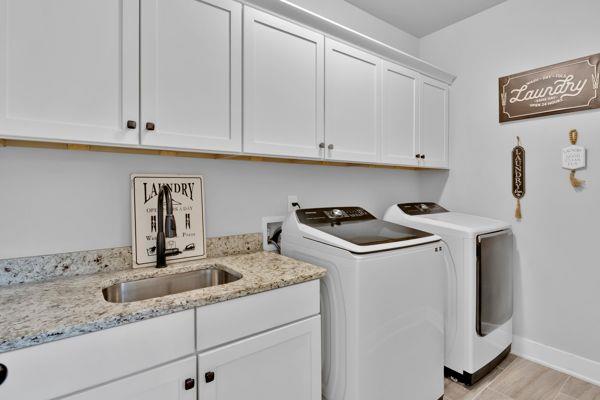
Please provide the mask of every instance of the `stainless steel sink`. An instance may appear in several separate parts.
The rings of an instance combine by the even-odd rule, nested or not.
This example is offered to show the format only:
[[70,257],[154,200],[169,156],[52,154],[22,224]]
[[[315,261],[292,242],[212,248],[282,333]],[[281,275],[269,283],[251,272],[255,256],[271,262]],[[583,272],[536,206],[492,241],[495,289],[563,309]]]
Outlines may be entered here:
[[106,301],[116,303],[125,303],[160,297],[164,296],[228,283],[236,281],[240,279],[242,275],[238,273],[226,271],[215,266],[204,269],[188,272],[149,278],[138,280],[118,283],[103,289],[103,295]]

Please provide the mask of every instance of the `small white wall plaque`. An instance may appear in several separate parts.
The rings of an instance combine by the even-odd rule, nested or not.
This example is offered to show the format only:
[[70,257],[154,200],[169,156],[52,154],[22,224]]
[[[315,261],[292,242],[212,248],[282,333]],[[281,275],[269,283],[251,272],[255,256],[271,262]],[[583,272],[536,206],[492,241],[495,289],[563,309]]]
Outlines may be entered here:
[[177,248],[181,253],[177,255],[167,257],[167,262],[179,262],[205,258],[206,256],[203,177],[199,175],[132,174],[131,179],[132,228],[132,242],[133,268],[152,266],[156,264],[156,240],[158,224],[157,218],[158,196],[161,185],[168,185],[171,190],[173,202],[173,212],[176,223],[177,236],[173,238],[166,238],[166,249],[172,249]]
[[562,168],[570,170],[575,170],[583,168],[586,166],[586,152],[584,147],[572,145],[562,149]]

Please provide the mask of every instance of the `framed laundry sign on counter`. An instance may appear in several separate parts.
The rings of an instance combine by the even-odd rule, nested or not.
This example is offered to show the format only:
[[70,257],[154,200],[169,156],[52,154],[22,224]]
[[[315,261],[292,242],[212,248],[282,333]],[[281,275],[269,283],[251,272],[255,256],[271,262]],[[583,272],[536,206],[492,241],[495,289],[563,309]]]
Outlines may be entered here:
[[580,58],[499,78],[499,122],[504,122],[548,115],[600,108],[599,83],[600,67],[600,54]]
[[141,267],[156,265],[156,238],[159,225],[157,218],[159,192],[163,185],[168,186],[171,192],[177,236],[173,238],[166,238],[166,250],[178,250],[179,254],[166,257],[171,262],[188,261],[206,257],[205,225],[203,177],[199,175],[132,174],[131,179],[132,228],[132,241],[133,267]]

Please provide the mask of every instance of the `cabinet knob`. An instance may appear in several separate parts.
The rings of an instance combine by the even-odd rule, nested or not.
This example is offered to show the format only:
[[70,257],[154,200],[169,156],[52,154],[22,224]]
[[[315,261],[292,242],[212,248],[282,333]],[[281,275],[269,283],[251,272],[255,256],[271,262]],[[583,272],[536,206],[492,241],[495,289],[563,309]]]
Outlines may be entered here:
[[421,155],[420,156],[421,159],[425,159],[425,154],[423,154]]
[[152,122],[147,122],[146,125],[146,130],[150,131],[154,131],[155,129],[155,124]]
[[329,144],[328,147],[329,150],[333,150],[334,149],[334,145],[333,144]]
[[417,158],[421,158],[421,154],[416,154],[415,157]]
[[210,383],[210,382],[214,381],[215,377],[215,373],[212,371],[210,371],[205,373],[205,379],[206,383]]
[[137,125],[136,121],[130,120],[128,120],[127,123],[127,128],[130,129],[136,129]]
[[320,142],[319,144],[319,148],[322,149],[326,148],[325,147],[325,143],[324,142]]
[[0,364],[0,386],[6,379],[8,374],[8,370],[7,368],[4,364]]
[[185,380],[184,385],[185,390],[190,390],[194,388],[195,386],[195,379],[191,378],[189,378]]

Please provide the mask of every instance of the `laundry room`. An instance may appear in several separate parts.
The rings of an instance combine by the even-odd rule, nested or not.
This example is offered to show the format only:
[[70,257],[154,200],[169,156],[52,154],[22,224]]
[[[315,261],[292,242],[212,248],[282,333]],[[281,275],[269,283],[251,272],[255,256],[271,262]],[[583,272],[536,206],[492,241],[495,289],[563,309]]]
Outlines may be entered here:
[[0,291],[0,400],[514,400],[600,400],[600,271],[592,228],[600,218],[596,159],[600,145],[600,1],[594,0],[203,0],[0,0]]

